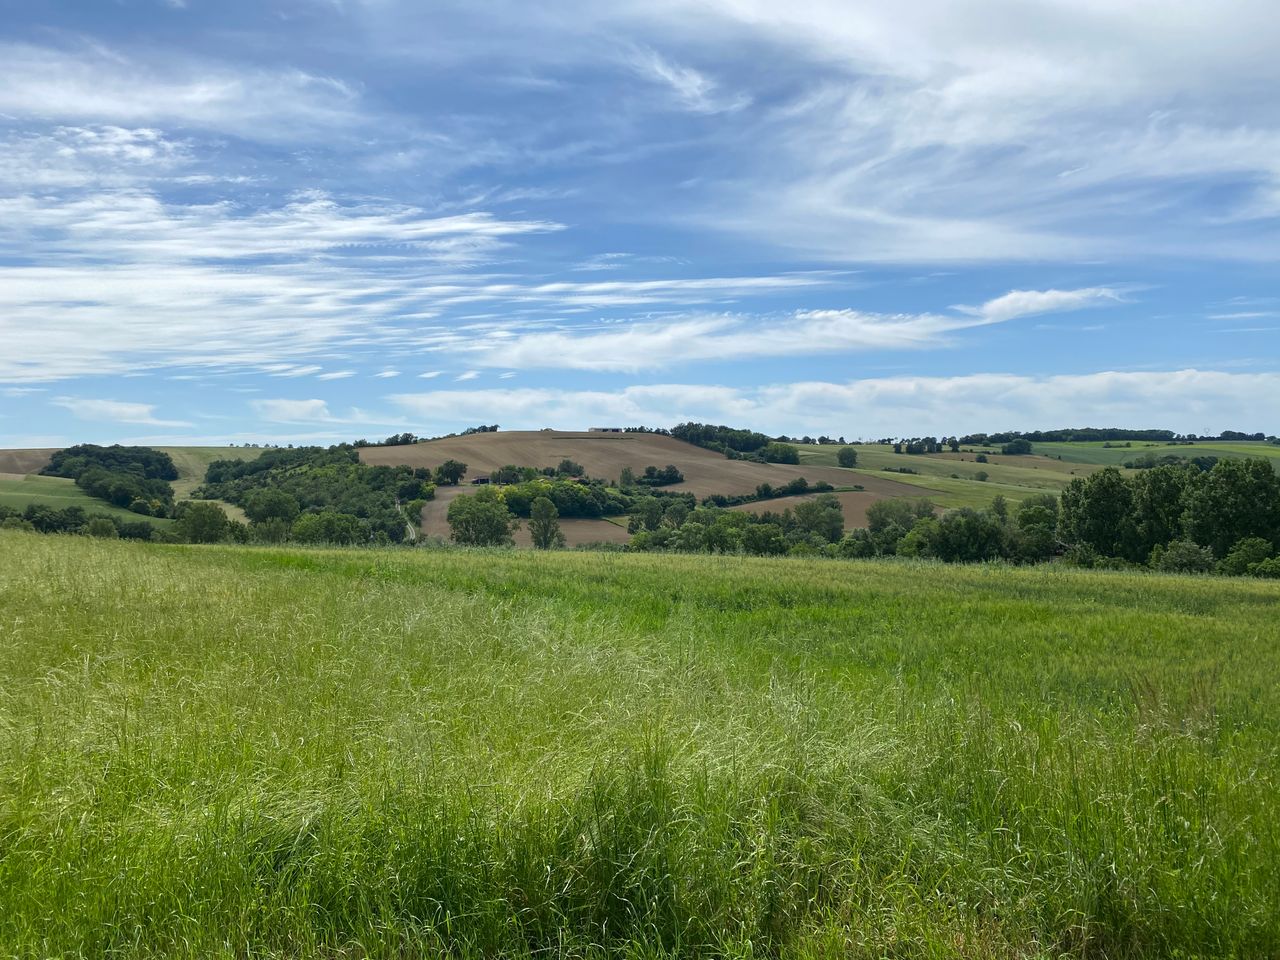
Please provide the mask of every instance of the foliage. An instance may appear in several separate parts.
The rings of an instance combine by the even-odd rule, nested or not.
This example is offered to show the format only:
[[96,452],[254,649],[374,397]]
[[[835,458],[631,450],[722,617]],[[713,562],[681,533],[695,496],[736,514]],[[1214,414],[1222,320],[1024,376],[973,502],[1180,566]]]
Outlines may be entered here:
[[475,546],[511,546],[514,542],[512,536],[519,522],[513,517],[499,493],[492,488],[483,488],[475,494],[455,497],[449,506],[447,517],[453,540],[460,545]]
[[1005,455],[1026,455],[1032,453],[1032,443],[1025,438],[1019,437],[1001,445],[1001,453]]
[[529,528],[533,546],[537,549],[563,548],[565,542],[565,538],[558,522],[558,514],[555,504],[548,498],[544,496],[535,499],[532,504]]
[[437,485],[457,485],[465,477],[467,470],[467,464],[453,459],[449,459],[436,467],[434,478]]
[[1183,573],[1207,573],[1214,568],[1214,553],[1209,547],[1202,547],[1190,540],[1178,540],[1165,545],[1158,545],[1151,555],[1150,565],[1155,569],[1166,572]]
[[684,476],[675,465],[668,465],[662,469],[651,465],[645,468],[643,475],[634,479],[637,484],[647,486],[664,486],[683,482]]
[[173,490],[168,481],[176,479],[178,472],[169,454],[151,448],[115,445],[108,447],[86,444],[56,451],[41,475],[71,478],[90,496],[145,515],[165,516],[172,505]]
[[198,544],[216,543],[228,538],[231,532],[230,524],[227,516],[221,507],[214,503],[190,502],[180,505],[177,518],[179,531],[182,538],[188,542]]
[[322,510],[301,515],[293,525],[291,533],[292,539],[300,543],[317,544],[350,545],[369,542],[372,532],[369,523],[355,516],[330,510]]
[[840,449],[837,453],[837,462],[839,466],[847,468],[852,468],[857,466],[857,452],[853,447],[845,446]]
[[[352,445],[339,445],[328,448],[310,447],[265,450],[256,459],[244,461],[213,461],[206,470],[206,482],[195,495],[240,505],[255,524],[274,517],[289,522],[300,522],[306,515],[324,512],[346,515],[359,523],[325,521],[310,525],[308,534],[326,542],[366,542],[384,537],[395,544],[405,539],[405,520],[396,507],[397,500],[430,499],[434,494],[430,471],[425,468],[371,466],[360,462],[357,451]],[[329,535],[352,536],[358,527],[361,532],[356,540],[329,540]],[[294,514],[294,505],[302,514]]]

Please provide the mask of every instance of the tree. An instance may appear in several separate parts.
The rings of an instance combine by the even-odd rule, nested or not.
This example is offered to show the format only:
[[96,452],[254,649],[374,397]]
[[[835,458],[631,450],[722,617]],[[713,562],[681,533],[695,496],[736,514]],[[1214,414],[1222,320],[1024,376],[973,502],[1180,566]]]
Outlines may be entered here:
[[1133,520],[1136,539],[1133,558],[1144,562],[1156,547],[1172,542],[1181,536],[1185,494],[1193,482],[1191,472],[1184,467],[1159,466],[1142,472],[1130,480],[1133,491]]
[[803,533],[817,536],[829,543],[836,543],[843,537],[844,519],[841,504],[834,495],[826,494],[817,497],[813,500],[800,503],[794,508],[793,515],[797,526]]
[[1165,572],[1192,573],[1205,573],[1213,569],[1214,563],[1213,551],[1207,547],[1202,547],[1190,540],[1179,540],[1158,548],[1152,553],[1151,566]]
[[245,499],[244,510],[246,515],[253,524],[260,524],[270,520],[278,520],[287,526],[298,517],[300,510],[298,502],[292,495],[285,491],[271,488],[263,488],[252,491]]
[[229,521],[221,507],[213,503],[192,502],[187,505],[178,521],[177,527],[184,540],[191,543],[215,543],[225,539],[229,530]]
[[1219,572],[1231,575],[1240,576],[1250,574],[1257,565],[1272,558],[1273,547],[1269,540],[1259,537],[1243,538],[1236,543],[1228,554],[1218,565]]
[[635,485],[635,478],[633,469],[628,466],[624,466],[621,470],[619,478],[619,486],[623,488],[629,487]]
[[451,530],[451,539],[460,544],[474,546],[510,546],[514,543],[512,535],[518,523],[494,489],[483,489],[476,494],[456,497],[449,506],[447,517]]
[[84,526],[83,531],[86,535],[99,538],[114,539],[118,538],[119,534],[117,527],[108,517],[94,517]]
[[568,476],[580,476],[584,475],[586,471],[582,465],[568,458],[563,458],[556,467],[556,473]]
[[761,452],[765,461],[772,463],[792,464],[798,465],[800,461],[798,448],[789,444],[778,442],[770,442],[764,446]]
[[751,523],[742,530],[742,545],[747,552],[758,555],[780,555],[786,552],[787,546],[782,530],[778,525],[771,523]]
[[1267,460],[1256,458],[1247,460],[1227,459],[1219,461],[1207,474],[1203,474],[1187,497],[1185,524],[1187,534],[1198,544],[1210,547],[1217,556],[1225,556],[1238,541],[1250,537],[1259,537],[1280,545],[1280,478]]
[[448,459],[436,468],[435,475],[435,482],[440,485],[457,485],[463,478],[467,471],[467,465],[453,459]]
[[1059,532],[1067,543],[1087,545],[1099,554],[1112,557],[1126,557],[1132,553],[1135,538],[1132,507],[1133,490],[1117,468],[1107,467],[1085,478],[1076,478],[1069,483],[1061,496]]
[[837,461],[839,466],[849,468],[855,467],[857,463],[857,452],[853,447],[844,446],[837,453]]
[[565,538],[558,522],[558,512],[554,504],[549,498],[542,496],[532,501],[529,528],[534,548],[540,549],[562,548],[565,544]]
[[1002,445],[1001,449],[1001,453],[1005,455],[1026,455],[1032,453],[1032,443],[1024,438],[1019,438]]
[[324,543],[342,545],[349,545],[369,542],[371,531],[369,524],[358,517],[330,510],[322,510],[302,515],[294,524],[292,530],[292,539],[302,543]]

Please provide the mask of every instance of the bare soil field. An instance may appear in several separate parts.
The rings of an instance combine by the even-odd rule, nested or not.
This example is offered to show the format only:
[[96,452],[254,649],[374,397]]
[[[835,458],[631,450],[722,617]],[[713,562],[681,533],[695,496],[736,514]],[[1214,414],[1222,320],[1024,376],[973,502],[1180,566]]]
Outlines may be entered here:
[[35,474],[44,468],[57,448],[45,448],[41,449],[14,449],[0,450],[0,473],[22,475]]
[[[627,543],[631,538],[624,527],[603,519],[571,518],[561,518],[559,522],[566,539],[566,546],[571,547],[593,542]],[[450,530],[447,520],[448,506],[456,496],[475,493],[477,488],[465,483],[458,486],[438,486],[435,498],[424,505],[421,516],[421,534],[426,537],[449,538]],[[515,535],[516,545],[522,547],[532,547],[531,538],[527,528],[527,520],[521,520],[521,527]]]
[[401,446],[361,448],[360,454],[364,463],[434,467],[451,458],[468,464],[468,478],[489,473],[505,465],[552,467],[566,457],[582,465],[590,476],[616,480],[624,466],[639,474],[648,466],[675,465],[685,477],[684,482],[663,489],[689,492],[701,497],[718,493],[730,495],[753,493],[761,482],[780,486],[800,476],[812,483],[823,480],[835,486],[863,485],[866,491],[888,497],[928,495],[918,487],[830,466],[765,464],[729,460],[722,455],[667,436],[635,433],[623,434],[551,431],[517,431],[476,434]]
[[[872,503],[889,498],[882,494],[870,492],[839,492],[831,495],[838,499],[843,511],[846,531],[867,526],[866,510]],[[757,515],[768,512],[779,513],[802,502],[814,499],[818,495],[801,495],[761,501],[736,506],[729,509],[747,512]]]

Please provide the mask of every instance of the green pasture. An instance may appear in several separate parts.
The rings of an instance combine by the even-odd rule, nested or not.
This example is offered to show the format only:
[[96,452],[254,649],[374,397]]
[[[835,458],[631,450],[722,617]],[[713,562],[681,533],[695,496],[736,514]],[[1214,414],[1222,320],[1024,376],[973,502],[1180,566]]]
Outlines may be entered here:
[[59,509],[76,506],[93,515],[105,515],[132,522],[144,520],[161,525],[171,522],[142,516],[89,496],[70,479],[35,475],[0,475],[0,504],[22,510],[29,504],[40,504]]
[[576,553],[312,550],[141,544],[0,532],[0,956],[295,957],[1265,958],[1280,955],[1280,583],[1034,568]]

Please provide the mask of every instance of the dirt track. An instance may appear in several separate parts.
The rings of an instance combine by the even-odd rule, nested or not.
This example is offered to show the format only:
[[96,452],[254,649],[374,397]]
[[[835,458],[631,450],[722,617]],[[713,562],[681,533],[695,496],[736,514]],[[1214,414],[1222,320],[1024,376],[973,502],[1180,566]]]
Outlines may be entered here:
[[468,478],[487,473],[509,464],[535,467],[554,466],[566,457],[580,463],[590,476],[616,480],[624,466],[641,475],[646,466],[677,465],[686,481],[663,489],[690,492],[700,497],[715,494],[752,494],[760,483],[782,485],[800,476],[812,483],[822,479],[835,486],[863,485],[867,492],[886,497],[928,495],[918,487],[856,473],[838,467],[767,464],[729,460],[720,454],[669,437],[651,434],[624,434],[547,431],[485,433],[402,446],[364,448],[359,452],[364,463],[435,467],[448,458],[468,463]]

